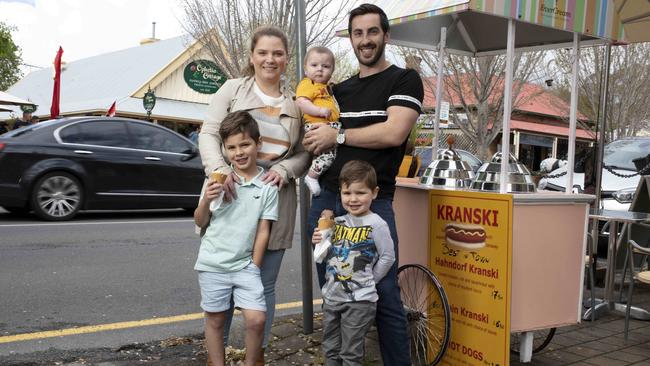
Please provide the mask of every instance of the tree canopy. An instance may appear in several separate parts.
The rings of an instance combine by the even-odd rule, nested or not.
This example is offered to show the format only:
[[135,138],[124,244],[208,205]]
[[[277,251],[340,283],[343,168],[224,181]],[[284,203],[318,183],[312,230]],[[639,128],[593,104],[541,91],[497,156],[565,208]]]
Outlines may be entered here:
[[[290,52],[295,51],[294,0],[180,0],[184,12],[183,26],[193,37],[201,42],[214,61],[229,78],[240,77],[249,60],[249,40],[254,29],[261,25],[274,25],[287,32]],[[316,44],[326,46],[331,45],[334,35],[334,28],[346,14],[343,10],[345,3],[334,0],[305,0],[306,34],[307,45]],[[293,72],[296,62],[292,62],[284,75],[291,81],[295,78]],[[291,58],[296,54],[290,54]]]
[[[606,140],[611,141],[627,136],[635,136],[641,131],[650,127],[650,68],[650,60],[647,56],[650,51],[650,43],[640,43],[612,47],[610,76],[607,97],[606,131]],[[583,48],[581,53],[578,86],[580,95],[579,102],[579,109],[593,121],[597,121],[600,108],[600,97],[606,48],[602,46]],[[556,75],[558,92],[568,98],[570,94],[570,79],[572,56],[568,50],[557,50],[553,59],[547,68]]]
[[16,29],[0,21],[0,90],[4,91],[16,82],[22,77],[22,73],[19,68],[22,62],[22,58],[21,49],[14,43],[11,32]]

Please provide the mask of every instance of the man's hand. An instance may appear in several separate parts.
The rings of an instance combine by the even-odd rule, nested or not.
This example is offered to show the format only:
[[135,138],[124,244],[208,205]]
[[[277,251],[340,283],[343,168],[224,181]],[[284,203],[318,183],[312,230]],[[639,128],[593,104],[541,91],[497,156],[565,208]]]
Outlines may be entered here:
[[281,175],[277,172],[272,170],[268,170],[262,175],[261,179],[263,183],[268,184],[274,185],[278,186],[278,189],[281,189],[285,182],[284,181]]
[[310,152],[317,155],[332,149],[336,145],[337,130],[328,126],[329,125],[323,123],[313,125],[311,130],[306,133],[303,142],[305,149]]
[[239,177],[233,172],[231,172],[226,179],[223,185],[224,197],[224,202],[230,202],[237,198],[235,187],[235,184],[241,184]]

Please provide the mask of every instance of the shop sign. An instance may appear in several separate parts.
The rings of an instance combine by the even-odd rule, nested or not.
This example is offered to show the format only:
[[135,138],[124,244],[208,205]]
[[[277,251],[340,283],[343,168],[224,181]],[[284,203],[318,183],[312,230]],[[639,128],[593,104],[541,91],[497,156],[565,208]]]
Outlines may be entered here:
[[189,63],[184,69],[184,79],[187,85],[192,89],[203,94],[213,94],[224,84],[227,79],[225,75],[214,62],[207,60],[196,60]]
[[526,134],[522,133],[519,140],[520,144],[527,145],[546,147],[552,147],[553,145],[554,139],[550,137],[544,136]]
[[21,105],[20,108],[22,112],[27,113],[34,113],[37,109],[38,106],[34,104],[30,105]]
[[143,98],[143,106],[149,115],[154,108],[156,103],[156,97],[154,93],[150,88],[145,94]]
[[438,276],[448,297],[452,321],[450,342],[441,365],[509,366],[512,236],[512,220],[513,204],[511,195],[478,192],[430,191],[431,219],[429,241],[431,256],[429,260],[430,269]]
[[450,106],[449,102],[443,102],[445,101],[441,102],[441,106],[440,115],[439,119],[441,120],[448,121],[449,119],[449,110]]

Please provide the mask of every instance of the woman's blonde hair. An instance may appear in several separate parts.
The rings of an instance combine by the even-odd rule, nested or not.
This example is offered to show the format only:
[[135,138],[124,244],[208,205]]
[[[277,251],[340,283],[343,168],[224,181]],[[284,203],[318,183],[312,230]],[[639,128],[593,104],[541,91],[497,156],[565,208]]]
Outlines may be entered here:
[[[282,42],[286,53],[288,53],[289,44],[288,39],[284,31],[277,27],[273,26],[261,26],[256,28],[251,38],[249,53],[250,57],[253,53],[257,43],[261,37],[266,36],[275,37],[279,38]],[[254,76],[254,68],[249,59],[247,66],[244,68],[243,73],[246,76]]]

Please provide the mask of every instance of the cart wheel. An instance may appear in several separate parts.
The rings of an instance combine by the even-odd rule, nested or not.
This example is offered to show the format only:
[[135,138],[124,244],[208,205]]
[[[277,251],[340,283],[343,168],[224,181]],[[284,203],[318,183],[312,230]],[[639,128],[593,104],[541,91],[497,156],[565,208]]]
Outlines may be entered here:
[[398,268],[398,280],[401,291],[401,296],[407,319],[411,350],[411,365],[435,365],[441,360],[448,346],[450,337],[451,317],[448,301],[445,293],[439,281],[431,271],[422,265],[414,264],[408,264]]
[[[537,353],[544,349],[551,341],[556,331],[556,328],[548,328],[534,331],[533,340],[533,349],[532,353]],[[520,347],[519,337],[513,333],[511,336],[510,348],[512,353],[518,355]]]

